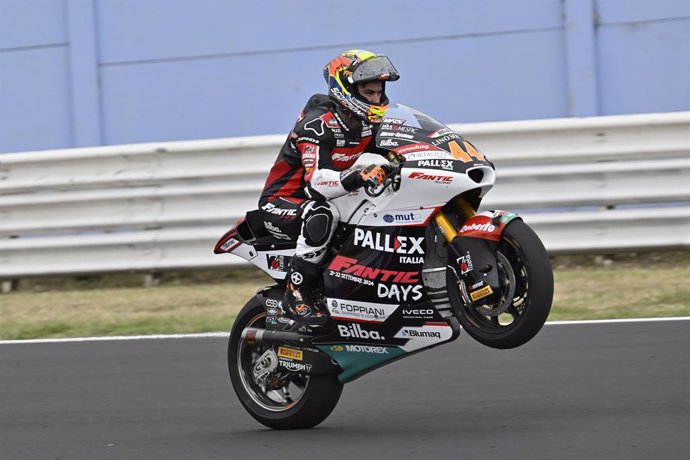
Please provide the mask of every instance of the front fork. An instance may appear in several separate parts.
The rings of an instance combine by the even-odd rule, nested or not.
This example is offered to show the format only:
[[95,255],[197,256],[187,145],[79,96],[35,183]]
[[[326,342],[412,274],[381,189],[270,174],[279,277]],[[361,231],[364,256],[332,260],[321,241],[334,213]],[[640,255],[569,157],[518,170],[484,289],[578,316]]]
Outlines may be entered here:
[[481,301],[483,303],[497,301],[500,296],[501,288],[498,269],[497,251],[502,232],[506,225],[518,216],[502,211],[484,212],[477,214],[473,208],[462,196],[457,196],[453,202],[461,219],[459,223],[460,230],[456,229],[446,215],[440,210],[434,217],[434,221],[440,228],[447,242],[448,256],[447,264],[453,271],[463,294],[466,303],[470,304]]
[[[458,236],[458,231],[452,224],[446,215],[440,210],[434,217],[434,221],[442,231],[447,242],[450,243]],[[465,220],[469,219],[475,215],[475,211],[472,207],[462,196],[457,196],[453,202],[459,211],[459,215]]]

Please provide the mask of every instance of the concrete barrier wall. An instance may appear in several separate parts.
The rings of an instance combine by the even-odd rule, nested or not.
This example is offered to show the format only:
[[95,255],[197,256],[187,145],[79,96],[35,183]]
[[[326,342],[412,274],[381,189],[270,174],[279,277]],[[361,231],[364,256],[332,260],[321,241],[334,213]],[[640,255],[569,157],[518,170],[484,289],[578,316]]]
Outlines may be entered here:
[[[226,266],[246,262],[233,255],[212,255],[214,244],[227,229],[248,210],[255,209],[266,177],[284,136],[262,136],[201,141],[143,144],[0,155],[0,280],[40,275],[164,270]],[[482,209],[516,209],[541,237],[551,254],[677,249],[690,246],[690,112],[681,113],[452,125],[496,163],[497,183],[484,199]]]
[[443,122],[478,122],[678,111],[690,110],[690,2],[683,0],[448,0],[413,0],[349,1],[347,7],[338,2],[265,0],[246,2],[226,0],[0,0],[0,152],[287,133],[309,95],[325,90],[320,68],[345,48],[363,48],[390,55],[403,78],[388,88],[392,99],[432,114]]

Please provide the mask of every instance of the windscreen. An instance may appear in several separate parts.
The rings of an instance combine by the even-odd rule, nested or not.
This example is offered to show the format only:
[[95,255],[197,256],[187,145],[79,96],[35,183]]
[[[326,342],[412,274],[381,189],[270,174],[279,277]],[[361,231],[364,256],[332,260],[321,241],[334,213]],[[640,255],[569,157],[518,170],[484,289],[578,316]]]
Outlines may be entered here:
[[452,130],[440,122],[425,114],[409,107],[399,104],[389,106],[380,125],[376,138],[376,145],[380,148],[402,154],[425,151],[429,152],[434,151],[448,152],[450,158],[468,163],[485,163],[486,159],[474,146]]

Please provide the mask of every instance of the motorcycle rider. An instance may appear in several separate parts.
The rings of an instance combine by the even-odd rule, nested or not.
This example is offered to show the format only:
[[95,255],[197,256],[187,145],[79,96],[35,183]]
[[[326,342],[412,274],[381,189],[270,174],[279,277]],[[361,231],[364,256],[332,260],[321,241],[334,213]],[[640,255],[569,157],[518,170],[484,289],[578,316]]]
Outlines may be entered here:
[[300,323],[312,326],[323,326],[329,319],[326,307],[317,303],[313,294],[320,284],[320,265],[339,220],[338,209],[328,201],[342,196],[367,184],[381,185],[390,171],[388,165],[372,165],[362,169],[351,168],[364,151],[385,155],[385,151],[376,148],[373,141],[379,124],[389,103],[385,90],[385,82],[399,80],[399,74],[387,57],[363,50],[350,50],[342,53],[324,67],[323,74],[328,86],[329,95],[315,94],[310,98],[280,151],[266,181],[259,203],[260,211],[266,230],[277,239],[297,240],[296,251],[286,274],[287,287],[282,306],[288,316]]

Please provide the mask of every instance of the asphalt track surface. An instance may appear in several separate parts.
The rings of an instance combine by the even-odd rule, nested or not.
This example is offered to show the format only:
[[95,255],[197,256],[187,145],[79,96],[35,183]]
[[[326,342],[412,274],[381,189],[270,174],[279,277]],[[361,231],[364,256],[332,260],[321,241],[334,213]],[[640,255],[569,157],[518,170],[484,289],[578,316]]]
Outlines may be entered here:
[[232,392],[225,366],[226,339],[215,338],[20,344],[0,344],[0,459],[233,459],[237,458],[326,459],[450,458],[467,459],[584,459],[686,459],[690,445],[690,321],[649,322],[575,325],[547,325],[532,342],[516,350],[501,351],[484,348],[465,335],[455,342],[394,363],[347,385],[333,414],[318,429],[282,432],[265,429],[245,413]]

